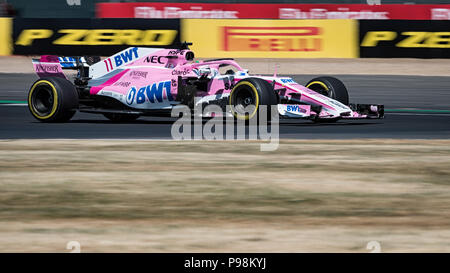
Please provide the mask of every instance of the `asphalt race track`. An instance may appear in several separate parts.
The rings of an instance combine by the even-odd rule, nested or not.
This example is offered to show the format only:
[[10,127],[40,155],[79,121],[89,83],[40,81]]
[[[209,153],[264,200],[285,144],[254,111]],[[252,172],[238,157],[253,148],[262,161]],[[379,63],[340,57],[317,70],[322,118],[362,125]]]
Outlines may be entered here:
[[[308,139],[312,138],[329,139],[364,138],[406,138],[413,139],[450,138],[450,77],[396,76],[363,76],[337,75],[348,87],[351,102],[364,103],[384,104],[386,109],[386,118],[379,120],[338,121],[332,124],[315,124],[309,121],[282,121],[279,128],[281,138]],[[0,74],[0,139],[47,138],[98,138],[163,139],[171,139],[171,127],[175,119],[169,118],[162,118],[142,117],[134,122],[117,124],[109,121],[101,115],[77,113],[70,122],[62,124],[50,124],[40,123],[31,116],[27,107],[23,103],[26,99],[28,89],[37,77],[32,74]],[[293,76],[294,80],[303,85],[313,76]]]

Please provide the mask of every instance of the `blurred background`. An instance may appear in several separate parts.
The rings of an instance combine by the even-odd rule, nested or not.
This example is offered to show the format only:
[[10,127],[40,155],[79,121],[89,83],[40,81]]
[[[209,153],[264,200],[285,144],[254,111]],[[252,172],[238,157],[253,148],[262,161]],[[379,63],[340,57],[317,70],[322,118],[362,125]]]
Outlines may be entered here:
[[[0,251],[31,252],[63,252],[68,241],[80,241],[82,251],[137,252],[367,252],[366,245],[369,241],[379,240],[383,252],[450,252],[450,246],[450,180],[450,121],[450,0],[389,1],[385,0],[247,1],[192,0],[186,1],[0,0],[0,208]],[[127,47],[149,47],[174,48],[184,41],[193,42],[192,49],[199,58],[237,58],[239,63],[253,74],[271,74],[278,65],[278,73],[294,78],[296,82],[305,83],[318,75],[334,75],[346,83],[352,102],[384,104],[387,117],[383,120],[321,124],[289,122],[280,125],[280,149],[272,153],[261,153],[258,142],[186,142],[156,141],[171,138],[172,120],[144,117],[135,122],[113,123],[100,115],[78,113],[71,122],[58,124],[38,123],[29,113],[27,103],[28,89],[37,78],[30,57],[48,54],[62,56],[110,56]]]
[[[1,0],[0,19],[1,36],[0,55],[32,55],[45,54],[80,55],[110,55],[129,46],[172,47],[184,40],[193,41],[197,57],[286,58],[354,58],[363,57],[392,58],[399,57],[422,58],[448,58],[449,38],[450,0],[426,0],[407,1],[385,0],[357,0],[335,1],[330,0],[300,1],[288,0],[280,1],[266,0],[228,1],[210,0],[164,1],[153,2],[148,1],[56,0],[30,1],[22,0]],[[176,29],[177,35],[168,37],[157,30]],[[250,21],[244,19],[261,19],[265,21]]]
[[[244,3],[263,4],[277,3],[278,4],[345,4],[373,4],[377,3],[376,1],[366,0],[283,0],[276,1],[272,0],[249,0],[243,1],[231,0],[227,1],[213,0],[196,0],[174,1],[162,1],[132,0],[128,1],[120,0],[57,0],[31,1],[23,0],[1,0],[2,4],[10,7],[2,10],[2,16],[16,16],[35,18],[91,18],[95,16],[96,12],[101,12],[101,5],[108,6],[109,4],[126,3],[147,3],[151,2],[168,3],[189,3],[240,4]],[[416,0],[412,1],[400,0],[381,0],[380,4],[450,4],[450,0]]]

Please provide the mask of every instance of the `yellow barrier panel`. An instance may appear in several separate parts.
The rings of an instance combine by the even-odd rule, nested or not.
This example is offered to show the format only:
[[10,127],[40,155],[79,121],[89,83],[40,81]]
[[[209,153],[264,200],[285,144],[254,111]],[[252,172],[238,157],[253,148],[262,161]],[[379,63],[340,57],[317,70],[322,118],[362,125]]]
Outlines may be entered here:
[[0,18],[0,55],[11,55],[12,53],[12,46],[11,42],[12,38],[12,19],[10,18]]
[[193,43],[192,49],[198,57],[205,58],[227,57],[246,58],[358,58],[358,38],[357,21],[340,19],[336,20],[259,20],[249,19],[227,20],[199,19],[183,19],[182,24],[182,39]]

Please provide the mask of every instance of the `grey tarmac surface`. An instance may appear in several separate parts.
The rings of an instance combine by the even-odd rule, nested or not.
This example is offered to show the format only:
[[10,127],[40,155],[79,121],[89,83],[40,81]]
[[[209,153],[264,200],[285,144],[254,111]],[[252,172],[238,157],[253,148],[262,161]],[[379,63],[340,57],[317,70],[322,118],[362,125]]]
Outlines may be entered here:
[[[335,75],[345,83],[348,89],[351,102],[364,103],[384,104],[386,109],[392,109],[393,112],[387,111],[385,119],[377,120],[340,121],[332,124],[315,124],[309,121],[280,121],[280,138],[307,139],[311,138],[332,139],[363,138],[398,138],[419,139],[450,138],[450,77],[405,76],[359,75]],[[100,115],[77,113],[70,122],[62,124],[49,124],[41,123],[34,119],[29,112],[27,107],[23,106],[3,104],[8,101],[25,101],[29,87],[37,77],[32,74],[10,74],[2,73],[0,77],[0,110],[0,139],[47,138],[102,138],[155,139],[171,139],[171,128],[175,119],[167,118],[142,117],[134,122],[115,124]],[[292,77],[301,84],[305,84],[312,76],[301,76],[297,75]]]

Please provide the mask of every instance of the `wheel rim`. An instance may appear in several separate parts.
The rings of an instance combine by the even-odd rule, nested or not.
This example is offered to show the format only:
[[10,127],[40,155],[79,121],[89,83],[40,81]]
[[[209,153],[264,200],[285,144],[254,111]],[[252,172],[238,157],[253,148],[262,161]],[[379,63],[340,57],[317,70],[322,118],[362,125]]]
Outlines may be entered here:
[[49,86],[45,85],[38,85],[33,92],[32,96],[31,97],[31,103],[33,108],[39,116],[45,116],[49,115],[52,111],[54,106],[54,98],[52,90]]
[[307,88],[312,90],[322,95],[329,97],[331,96],[331,94],[329,89],[324,83],[320,82],[311,82],[307,87]]
[[232,99],[232,104],[235,112],[239,115],[244,116],[248,116],[249,114],[254,112],[256,105],[256,96],[254,92],[251,88],[246,86],[242,86],[239,90],[235,90],[237,91],[234,95]]

